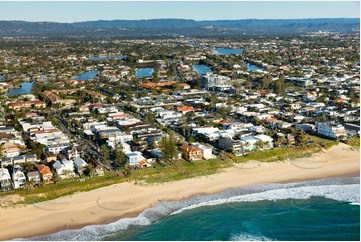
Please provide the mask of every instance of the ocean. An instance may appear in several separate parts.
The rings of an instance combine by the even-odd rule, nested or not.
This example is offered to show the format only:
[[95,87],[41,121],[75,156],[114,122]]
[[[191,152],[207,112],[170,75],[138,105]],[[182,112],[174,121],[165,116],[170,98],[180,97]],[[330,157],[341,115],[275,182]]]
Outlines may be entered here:
[[296,241],[303,240],[312,241],[337,240],[360,241],[360,177],[342,177],[281,184],[265,184],[229,189],[221,193],[210,195],[199,195],[179,201],[171,202],[165,202],[161,201],[158,205],[144,211],[138,216],[134,218],[125,218],[109,224],[88,226],[78,230],[67,230],[49,235],[31,238],[30,240],[144,240],[148,241],[161,240],[278,240],[289,240]]

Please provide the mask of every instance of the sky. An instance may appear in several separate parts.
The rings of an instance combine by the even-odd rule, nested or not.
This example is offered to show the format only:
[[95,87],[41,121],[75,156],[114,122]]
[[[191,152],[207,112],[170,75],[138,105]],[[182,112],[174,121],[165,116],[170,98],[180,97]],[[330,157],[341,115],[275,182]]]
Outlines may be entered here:
[[124,19],[129,20],[148,19],[171,18],[177,18],[201,20],[270,19],[288,19],[311,18],[336,18],[340,17],[351,18],[360,18],[360,1],[226,1],[183,1],[179,2],[173,1],[110,1],[106,2],[102,1],[65,1],[61,2],[49,1],[4,1],[0,0],[0,20],[50,21],[67,23],[74,22],[94,20],[105,20]]

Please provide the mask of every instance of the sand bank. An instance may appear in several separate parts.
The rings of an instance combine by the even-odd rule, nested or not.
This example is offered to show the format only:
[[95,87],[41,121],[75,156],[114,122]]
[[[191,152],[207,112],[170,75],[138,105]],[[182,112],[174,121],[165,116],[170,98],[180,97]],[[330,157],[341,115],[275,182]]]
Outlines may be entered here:
[[278,183],[299,180],[306,180],[360,173],[360,152],[344,144],[339,144],[326,151],[314,155],[310,157],[270,163],[262,163],[255,161],[239,164],[231,168],[227,168],[223,172],[212,175],[167,183],[142,186],[131,183],[123,183],[63,197],[46,202],[29,205],[25,207],[7,208],[0,208],[0,239],[4,240],[8,239],[30,237],[47,234],[66,229],[75,229],[91,224],[108,223],[124,217],[131,217],[135,216],[145,209],[155,205],[160,201],[180,200],[196,194],[207,194],[216,193],[231,188],[254,184],[273,183]]

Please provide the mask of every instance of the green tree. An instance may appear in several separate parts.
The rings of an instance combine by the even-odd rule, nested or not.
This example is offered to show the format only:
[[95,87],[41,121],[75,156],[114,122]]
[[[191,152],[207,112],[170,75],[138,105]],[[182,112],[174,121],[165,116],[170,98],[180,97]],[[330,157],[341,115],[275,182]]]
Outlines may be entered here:
[[53,173],[53,177],[52,178],[54,183],[58,183],[62,178],[56,173]]
[[178,155],[177,144],[176,138],[174,134],[170,134],[169,136],[166,136],[161,139],[159,143],[159,147],[161,152],[162,152],[162,156],[163,160],[167,163],[173,163],[174,160],[177,156]]
[[126,157],[123,151],[122,152],[122,147],[120,145],[116,144],[114,151],[115,161],[116,164],[120,165],[124,165],[126,161]]
[[285,93],[285,84],[283,76],[281,76],[274,84],[273,88],[273,92],[278,95],[284,95]]
[[270,75],[266,75],[262,78],[261,83],[262,90],[263,89],[267,89],[269,88],[272,81],[272,77]]
[[26,173],[30,172],[35,170],[36,166],[35,164],[30,162],[26,162],[26,163],[21,164],[22,170]]
[[307,137],[306,133],[302,130],[297,130],[295,137],[296,144],[299,146],[303,147],[305,146],[307,141]]
[[255,143],[256,147],[257,150],[261,150],[264,149],[267,144],[268,143],[261,140],[260,140]]
[[149,123],[153,123],[152,124],[156,122],[156,118],[155,114],[151,112],[147,112],[145,116],[144,117],[144,121]]
[[88,164],[83,170],[83,174],[90,177],[93,177],[95,173],[94,167],[92,165]]
[[132,171],[131,167],[130,167],[129,163],[127,163],[122,167],[121,171],[124,176],[127,180],[128,182],[130,181],[129,176],[131,175]]
[[101,146],[102,155],[103,153],[103,158],[106,160],[109,158],[110,152],[109,148],[104,144]]

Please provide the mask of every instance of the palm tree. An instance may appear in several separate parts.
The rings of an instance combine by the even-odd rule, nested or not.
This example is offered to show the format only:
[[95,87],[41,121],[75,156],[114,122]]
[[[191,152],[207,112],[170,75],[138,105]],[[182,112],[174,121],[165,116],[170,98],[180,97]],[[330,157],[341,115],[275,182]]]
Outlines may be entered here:
[[250,144],[248,141],[246,141],[243,146],[243,148],[242,146],[243,151],[250,151],[250,146],[249,148]]
[[286,139],[282,136],[280,137],[278,137],[275,141],[276,146],[278,147],[285,143]]
[[260,140],[255,143],[256,149],[257,150],[261,150],[263,148],[264,142],[261,140]]
[[68,175],[72,173],[72,171],[70,170],[64,170],[62,174],[63,175],[67,177]]

